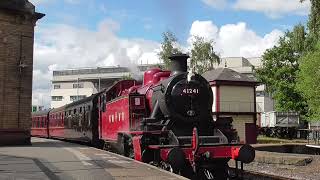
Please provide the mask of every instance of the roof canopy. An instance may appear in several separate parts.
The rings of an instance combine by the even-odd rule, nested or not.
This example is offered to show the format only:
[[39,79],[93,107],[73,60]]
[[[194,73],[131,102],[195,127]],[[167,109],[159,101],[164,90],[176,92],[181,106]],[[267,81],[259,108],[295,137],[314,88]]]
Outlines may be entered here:
[[244,74],[242,74],[231,69],[227,68],[219,68],[212,70],[204,73],[203,76],[206,80],[212,83],[213,82],[224,82],[229,84],[232,83],[239,84],[243,83],[245,85],[255,85],[259,83],[255,80],[256,79],[251,78]]

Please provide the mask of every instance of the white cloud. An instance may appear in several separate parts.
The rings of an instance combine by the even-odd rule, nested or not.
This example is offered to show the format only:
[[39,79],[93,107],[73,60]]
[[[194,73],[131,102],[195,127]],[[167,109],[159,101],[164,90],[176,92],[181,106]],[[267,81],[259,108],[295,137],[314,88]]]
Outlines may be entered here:
[[202,2],[211,7],[221,9],[219,8],[224,8],[227,4],[227,0],[202,0]]
[[[147,63],[160,63],[157,54],[160,48],[159,42],[136,38],[122,38],[117,35],[117,31],[121,28],[118,23],[110,19],[106,19],[99,24],[96,31],[71,26],[64,24],[58,24],[54,25],[37,27],[37,31],[35,43],[34,66],[33,101],[34,105],[40,105],[44,103],[47,107],[50,102],[50,90],[53,70],[82,67],[112,66],[128,66],[134,70],[134,64]],[[216,49],[223,56],[243,56],[248,57],[255,56],[259,56],[268,48],[272,47],[283,33],[278,30],[274,30],[268,34],[261,36],[257,35],[254,31],[248,28],[245,23],[229,24],[218,27],[211,21],[194,21],[190,30],[190,36],[193,35],[203,36],[207,39],[213,39],[216,43]],[[189,49],[192,39],[191,36],[188,40],[189,44]],[[187,50],[188,48],[178,44],[176,45]]]
[[43,92],[47,92],[48,97],[49,97],[52,74],[52,69],[61,69],[83,67],[112,66],[126,66],[134,70],[135,63],[155,63],[159,61],[157,55],[157,53],[160,47],[158,42],[141,39],[131,39],[121,38],[116,35],[116,32],[120,29],[120,25],[116,22],[108,19],[101,22],[98,27],[97,31],[92,31],[87,29],[74,27],[69,25],[61,24],[38,28],[37,37],[35,43],[34,66],[33,103],[43,102],[48,103],[50,99],[46,99]]
[[193,36],[199,36],[205,38],[205,40],[212,40],[217,39],[218,34],[218,30],[219,30],[217,26],[212,23],[214,22],[210,21],[198,21],[198,20],[193,22],[189,33],[191,35],[188,40],[188,41],[190,44],[193,40]]
[[190,34],[189,43],[193,42],[191,36],[200,36],[206,39],[212,39],[215,43],[215,49],[220,55],[224,57],[229,56],[235,56],[252,57],[261,56],[265,50],[274,46],[278,42],[279,37],[283,35],[281,31],[276,29],[262,37],[258,35],[252,30],[247,28],[246,23],[242,22],[235,24],[228,24],[224,25],[219,28],[210,21],[194,21],[190,30]]
[[245,10],[252,11],[261,12],[272,18],[277,18],[282,16],[291,14],[302,15],[307,15],[310,9],[311,5],[309,0],[305,1],[304,3],[300,3],[299,0],[238,0],[234,3],[233,8],[237,10]]

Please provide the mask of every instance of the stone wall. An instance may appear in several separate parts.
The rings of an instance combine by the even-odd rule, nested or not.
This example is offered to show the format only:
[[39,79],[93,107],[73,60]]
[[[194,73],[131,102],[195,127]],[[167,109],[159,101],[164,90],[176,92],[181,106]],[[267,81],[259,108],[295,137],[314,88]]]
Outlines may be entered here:
[[30,142],[31,110],[32,92],[33,53],[34,31],[36,19],[33,15],[25,14],[14,11],[0,9],[0,145],[10,143],[17,144]]

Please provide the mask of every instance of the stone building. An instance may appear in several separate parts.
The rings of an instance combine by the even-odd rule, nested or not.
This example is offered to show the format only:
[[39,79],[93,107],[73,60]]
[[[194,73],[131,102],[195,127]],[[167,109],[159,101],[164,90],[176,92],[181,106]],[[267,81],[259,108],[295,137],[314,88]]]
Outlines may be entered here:
[[222,117],[233,117],[233,127],[237,130],[239,138],[241,143],[248,143],[252,144],[256,143],[257,134],[256,127],[257,116],[256,99],[256,87],[258,84],[254,79],[228,68],[219,68],[212,70],[205,73],[203,75],[209,82],[212,88],[214,101],[213,102],[212,112],[214,117],[214,119],[218,120]]
[[9,144],[23,144],[30,143],[31,106],[32,90],[33,55],[34,31],[34,27],[37,20],[42,18],[44,14],[35,12],[35,6],[26,0],[1,0],[0,3],[0,145]]

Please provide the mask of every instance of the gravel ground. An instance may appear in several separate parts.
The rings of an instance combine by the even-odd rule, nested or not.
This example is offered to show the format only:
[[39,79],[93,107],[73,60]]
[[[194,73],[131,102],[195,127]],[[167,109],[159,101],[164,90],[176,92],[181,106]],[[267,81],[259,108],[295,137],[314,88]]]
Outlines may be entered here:
[[[247,164],[244,165],[244,169],[247,170],[269,174],[286,177],[289,178],[293,179],[314,180],[320,180],[320,155],[307,155],[312,157],[313,158],[312,162],[305,166],[284,165],[278,164],[269,164],[254,162]],[[234,162],[230,162],[230,166],[234,166]]]

